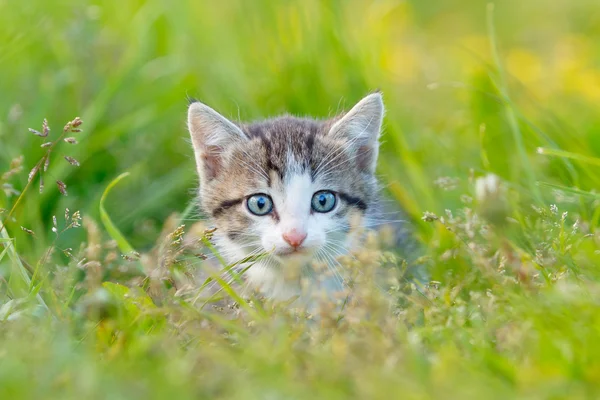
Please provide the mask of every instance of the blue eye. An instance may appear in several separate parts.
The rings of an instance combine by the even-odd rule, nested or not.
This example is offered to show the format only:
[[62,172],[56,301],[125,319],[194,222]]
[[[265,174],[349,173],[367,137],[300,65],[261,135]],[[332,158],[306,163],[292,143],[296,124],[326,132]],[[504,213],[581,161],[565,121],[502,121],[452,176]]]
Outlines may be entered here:
[[263,216],[271,212],[273,208],[273,204],[271,199],[268,195],[264,194],[256,194],[251,196],[247,200],[247,207],[250,212],[255,215],[259,216]]
[[326,213],[331,211],[335,207],[336,203],[336,198],[335,194],[330,191],[319,191],[314,194],[312,198],[312,209],[317,212],[322,213]]

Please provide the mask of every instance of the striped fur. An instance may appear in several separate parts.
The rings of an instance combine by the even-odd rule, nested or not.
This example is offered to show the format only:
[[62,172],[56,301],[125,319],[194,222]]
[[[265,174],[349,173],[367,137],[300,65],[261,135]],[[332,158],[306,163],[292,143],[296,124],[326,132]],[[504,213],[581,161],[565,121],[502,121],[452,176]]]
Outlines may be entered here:
[[[318,120],[285,116],[247,124],[235,124],[204,104],[195,101],[189,105],[188,125],[192,140],[200,181],[199,199],[202,211],[209,217],[216,228],[215,238],[217,246],[230,263],[252,254],[268,252],[269,256],[246,272],[247,281],[268,296],[284,299],[299,293],[299,280],[313,259],[332,264],[334,256],[347,250],[355,236],[379,211],[379,186],[375,175],[380,133],[384,109],[381,94],[375,93],[367,96],[347,113],[329,120]],[[324,189],[335,194],[336,206],[330,213],[320,213],[310,209],[313,194]],[[251,213],[247,206],[248,197],[258,193],[268,195],[273,201],[273,210],[268,215],[258,216]],[[297,250],[285,242],[285,233],[302,232],[307,236]],[[342,282],[334,275],[319,287],[332,291],[342,289]],[[301,271],[293,275],[289,271]]]

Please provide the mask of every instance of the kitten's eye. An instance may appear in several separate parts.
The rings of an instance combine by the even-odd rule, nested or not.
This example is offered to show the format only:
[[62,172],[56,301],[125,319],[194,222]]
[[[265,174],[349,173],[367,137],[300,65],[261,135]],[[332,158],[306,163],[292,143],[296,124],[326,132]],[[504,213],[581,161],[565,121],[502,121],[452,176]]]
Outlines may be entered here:
[[268,195],[264,194],[256,194],[251,196],[247,200],[247,207],[250,212],[255,215],[259,216],[263,216],[271,212],[273,208],[273,204],[271,199]]
[[335,207],[336,203],[336,198],[335,194],[330,191],[319,191],[313,195],[312,200],[312,209],[317,212],[322,213],[326,213],[331,211]]

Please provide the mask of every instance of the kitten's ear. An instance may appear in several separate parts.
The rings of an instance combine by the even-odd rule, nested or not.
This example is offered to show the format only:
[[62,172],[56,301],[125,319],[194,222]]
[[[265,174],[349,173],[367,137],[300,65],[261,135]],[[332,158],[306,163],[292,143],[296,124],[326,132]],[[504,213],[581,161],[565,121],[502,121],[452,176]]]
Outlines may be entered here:
[[384,107],[381,94],[377,92],[369,95],[365,97],[331,127],[328,136],[332,137],[338,140],[344,140],[349,144],[348,149],[352,151],[354,159],[360,169],[365,172],[374,173],[376,166],[379,149],[379,139],[384,112]]
[[190,133],[195,154],[198,172],[202,180],[211,180],[217,176],[222,166],[222,158],[225,148],[237,142],[243,141],[247,139],[241,129],[213,109],[200,102],[192,102],[189,107],[188,112],[188,128]]

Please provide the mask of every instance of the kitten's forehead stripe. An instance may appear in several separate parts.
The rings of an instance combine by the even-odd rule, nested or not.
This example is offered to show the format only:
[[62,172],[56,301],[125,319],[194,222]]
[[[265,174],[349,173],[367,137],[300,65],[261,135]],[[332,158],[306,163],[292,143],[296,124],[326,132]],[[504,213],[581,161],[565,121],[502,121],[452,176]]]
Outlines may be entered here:
[[305,165],[305,169],[311,168],[311,181],[313,182],[315,181],[314,168],[312,168],[313,162],[313,149],[315,141],[315,137],[318,131],[317,127],[313,126],[309,134],[308,135],[306,143],[309,155],[308,159],[306,161]]
[[[298,160],[303,171],[310,169],[311,173],[316,166],[314,161],[313,150],[318,135],[324,136],[328,131],[330,122],[324,122],[286,116],[251,124],[241,127],[245,134],[252,139],[257,138],[261,143],[265,151],[265,158],[264,163],[267,171],[275,171],[283,181],[289,170],[288,159],[289,152]],[[271,182],[267,183],[271,186]]]

